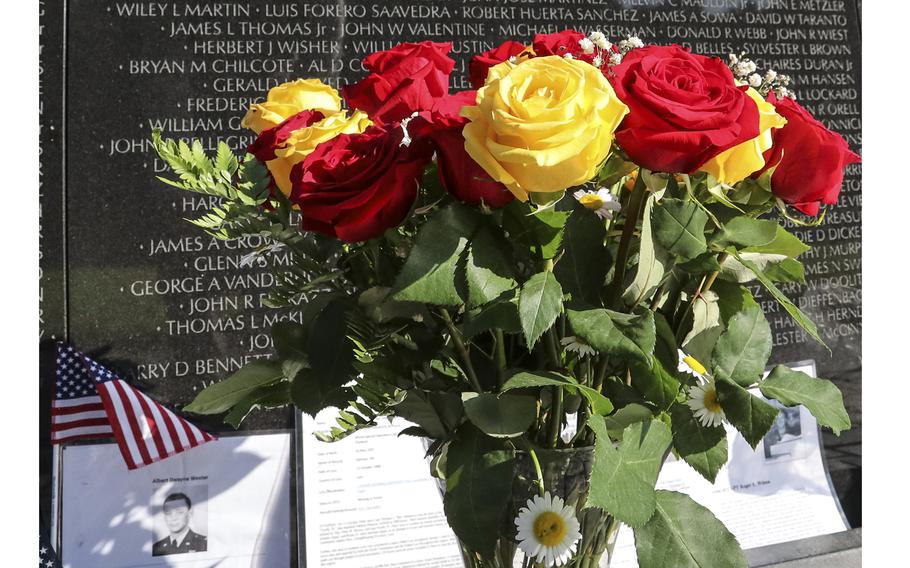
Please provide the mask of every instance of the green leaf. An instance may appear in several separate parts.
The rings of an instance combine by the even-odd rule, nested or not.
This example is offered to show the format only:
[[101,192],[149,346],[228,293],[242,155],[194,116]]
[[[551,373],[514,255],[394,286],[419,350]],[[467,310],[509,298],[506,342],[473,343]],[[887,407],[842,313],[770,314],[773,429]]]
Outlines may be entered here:
[[448,393],[426,392],[416,389],[410,389],[402,401],[395,405],[395,414],[420,426],[434,439],[443,439],[449,437],[461,420],[463,413],[462,401],[457,393]]
[[500,396],[490,393],[480,393],[466,392],[461,394],[465,414],[469,420],[483,432],[489,436],[509,438],[523,435],[536,418],[536,397],[520,395],[504,395]]
[[561,386],[571,394],[578,392],[588,400],[594,413],[601,416],[609,414],[614,409],[611,401],[596,390],[584,385],[580,385],[576,380],[571,377],[552,372],[541,371],[533,372],[518,371],[510,376],[501,388],[502,392],[520,388],[528,388],[550,386]]
[[278,382],[259,388],[252,392],[247,398],[233,406],[233,407],[224,418],[224,422],[232,427],[236,430],[253,409],[258,406],[262,406],[270,408],[284,406],[291,403],[289,387],[290,383],[283,380]]
[[309,335],[307,345],[310,363],[313,373],[321,381],[328,384],[340,386],[350,380],[353,372],[353,345],[347,336],[348,332],[345,316],[347,312],[351,307],[346,301],[338,300],[330,303],[322,310],[316,318],[313,325],[316,332]]
[[728,322],[725,330],[718,339],[713,351],[712,357],[714,376],[730,379],[747,388],[761,378],[771,353],[772,345],[772,334],[771,329],[760,307],[750,306],[732,317]]
[[677,264],[678,268],[690,274],[705,274],[721,270],[721,266],[718,262],[716,253],[708,251],[684,263]]
[[660,410],[667,410],[675,400],[680,390],[680,382],[670,373],[666,370],[657,358],[653,358],[650,367],[642,364],[635,364],[630,367],[632,386],[649,402],[653,404]]
[[779,410],[762,399],[750,393],[740,385],[725,379],[717,379],[715,383],[717,392],[717,400],[723,410],[727,420],[742,434],[744,438],[754,449],[768,431],[774,422]]
[[635,277],[623,294],[623,300],[629,305],[637,305],[641,300],[649,295],[660,283],[665,273],[666,253],[661,249],[656,249],[652,233],[652,211],[655,199],[653,195],[649,195],[645,203],[642,221],[641,236],[639,240],[638,263]]
[[393,286],[392,296],[394,300],[422,302],[435,305],[450,306],[460,305],[463,301],[456,284],[459,262],[480,220],[479,213],[457,203],[453,203],[430,218],[420,230],[413,248]]
[[617,410],[611,415],[604,418],[607,429],[610,436],[621,439],[622,434],[626,427],[637,422],[643,422],[652,420],[654,416],[650,409],[640,404],[634,403],[630,403]]
[[633,315],[598,308],[585,310],[568,310],[567,315],[574,334],[581,338],[599,352],[608,355],[631,360],[636,360],[650,365],[651,354],[655,351],[656,333],[653,312],[646,310],[641,314]]
[[726,464],[728,457],[728,449],[725,429],[721,425],[705,427],[695,416],[690,408],[684,404],[676,403],[671,409],[672,428],[674,448],[679,456],[683,459],[709,482],[714,483],[718,472]]
[[726,327],[721,319],[717,293],[711,290],[702,293],[692,301],[693,324],[691,329],[683,341],[682,349],[705,366],[710,368],[712,352],[718,339]]
[[280,365],[276,362],[261,360],[257,360],[250,363],[222,381],[211,385],[200,392],[190,404],[183,408],[184,411],[199,414],[217,414],[228,410],[245,399],[255,390],[281,380],[284,376]]
[[634,530],[639,568],[748,568],[748,564],[736,539],[709,510],[682,493],[661,490],[656,492],[656,504],[654,516],[643,526]]
[[655,208],[652,220],[655,240],[668,251],[684,260],[690,260],[705,252],[706,248],[706,241],[704,231],[709,217],[693,202],[670,198],[666,198]]
[[759,307],[759,305],[754,299],[751,293],[746,287],[721,280],[716,280],[711,290],[716,294],[718,299],[717,304],[720,314],[721,321],[726,325],[732,317],[750,307]]
[[553,271],[565,291],[575,299],[594,305],[600,305],[600,294],[610,265],[608,251],[604,245],[605,229],[603,222],[595,215],[579,204],[570,216],[566,225],[563,247],[564,253]]
[[836,435],[851,427],[851,421],[844,407],[842,394],[838,388],[828,380],[816,378],[801,372],[793,370],[783,365],[777,365],[767,378],[760,383],[760,389],[763,395],[776,400],[786,406],[804,405],[821,425],[831,428]]
[[510,500],[514,471],[514,453],[506,448],[503,441],[489,437],[470,425],[459,428],[457,435],[448,446],[445,462],[446,478],[446,492],[444,498],[444,509],[448,522],[459,539],[471,549],[487,556],[492,556],[497,543],[501,519]]
[[795,236],[777,224],[774,239],[763,245],[750,246],[744,249],[743,252],[748,252],[783,255],[790,258],[795,258],[811,248],[806,245]]
[[519,317],[529,351],[542,334],[552,326],[562,309],[562,288],[553,273],[545,271],[534,275],[523,285],[520,292],[518,305]]
[[344,408],[352,397],[352,391],[339,384],[328,381],[322,376],[309,369],[303,369],[292,379],[290,387],[290,396],[295,406],[307,415],[315,417],[318,412],[328,407]]
[[555,257],[558,251],[563,238],[564,230],[570,212],[547,209],[532,214],[530,209],[526,203],[515,200],[504,209],[503,228],[507,231],[510,242],[524,246],[533,254],[544,260]]
[[504,293],[517,287],[511,264],[502,252],[507,248],[489,229],[485,228],[478,232],[471,242],[466,263],[466,276],[468,292],[467,297],[467,303],[469,307],[479,306],[492,301]]
[[735,253],[734,254],[740,262],[754,273],[756,277],[769,292],[797,323],[801,327],[814,339],[821,345],[827,349],[829,349],[819,335],[816,325],[788,298],[753,264]]
[[779,226],[776,221],[757,219],[743,216],[735,217],[725,224],[724,228],[712,240],[712,245],[725,249],[732,246],[737,248],[750,247],[759,247],[768,245],[775,240]]
[[469,339],[483,332],[494,328],[498,328],[507,333],[519,333],[522,329],[518,314],[517,298],[502,298],[484,306],[468,311],[462,321],[462,334]]
[[276,323],[272,326],[271,333],[273,344],[281,362],[284,375],[291,380],[300,370],[308,365],[308,355],[307,348],[308,330],[301,324],[290,321],[282,321]]
[[671,441],[670,429],[662,421],[637,422],[624,429],[622,442],[617,449],[609,437],[604,419],[593,415],[588,420],[588,425],[596,434],[594,465],[592,469],[588,506],[599,507],[632,527],[642,526],[652,516],[656,503],[654,486]]
[[790,258],[784,258],[781,262],[767,266],[764,272],[769,279],[776,282],[793,282],[805,284],[805,269],[803,265],[800,261]]

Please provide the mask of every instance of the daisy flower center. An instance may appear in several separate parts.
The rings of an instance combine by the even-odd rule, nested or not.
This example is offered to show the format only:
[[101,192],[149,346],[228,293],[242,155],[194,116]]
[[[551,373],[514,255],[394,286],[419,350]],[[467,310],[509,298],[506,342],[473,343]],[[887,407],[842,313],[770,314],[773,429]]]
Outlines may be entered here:
[[566,534],[567,530],[566,524],[564,520],[559,514],[549,511],[544,511],[535,520],[533,526],[533,531],[535,536],[540,543],[546,546],[551,547],[559,545],[562,541]]
[[604,204],[603,199],[595,193],[587,193],[579,198],[579,202],[585,207],[591,210],[597,210],[601,208]]
[[722,412],[722,409],[718,402],[716,390],[712,389],[707,389],[704,394],[703,401],[705,408],[709,411],[713,413],[718,413]]
[[686,355],[683,360],[692,370],[699,374],[706,374],[706,369],[700,362],[690,355]]

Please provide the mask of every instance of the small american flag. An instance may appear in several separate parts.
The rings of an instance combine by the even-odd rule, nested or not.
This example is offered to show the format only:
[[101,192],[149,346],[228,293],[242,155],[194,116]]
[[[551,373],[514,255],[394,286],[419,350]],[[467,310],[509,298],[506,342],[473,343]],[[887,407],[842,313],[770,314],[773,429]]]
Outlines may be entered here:
[[101,438],[113,436],[117,442],[128,468],[133,469],[147,465],[215,439],[134,388],[101,365],[68,345],[57,343],[57,368],[54,400],[52,406],[52,443],[58,443],[87,438]]
[[45,531],[41,530],[39,534],[39,553],[38,568],[60,568],[60,564],[48,537],[46,535]]

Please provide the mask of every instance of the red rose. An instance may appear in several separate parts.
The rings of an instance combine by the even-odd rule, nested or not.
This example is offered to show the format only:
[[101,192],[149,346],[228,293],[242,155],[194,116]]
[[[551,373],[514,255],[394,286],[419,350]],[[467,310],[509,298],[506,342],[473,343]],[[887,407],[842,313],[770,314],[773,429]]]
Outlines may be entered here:
[[258,161],[264,164],[277,158],[275,150],[283,146],[286,141],[295,131],[308,127],[324,118],[321,112],[314,110],[304,110],[288,118],[276,126],[261,132],[253,143],[248,148],[248,152],[254,155]]
[[456,62],[447,56],[452,47],[452,43],[437,43],[425,41],[418,44],[404,43],[389,50],[373,53],[363,60],[364,67],[371,73],[357,84],[343,86],[342,92],[345,99],[351,107],[365,111],[376,122],[389,123],[402,120],[414,112],[431,108],[435,100],[446,95],[448,91],[449,76]]
[[578,42],[586,37],[583,33],[573,30],[565,30],[561,32],[548,34],[536,34],[532,43],[535,56],[540,57],[553,55],[564,56],[569,53],[574,57],[579,58],[586,56],[593,59],[593,54],[588,55],[584,54]]
[[747,87],[736,87],[730,70],[720,59],[695,55],[680,46],[651,46],[631,50],[619,64],[612,67],[614,75],[610,80],[619,98],[631,109],[615,134],[618,143],[635,163],[653,171],[690,173],[695,171],[717,154],[759,135],[759,113],[756,105],[746,93]]
[[315,150],[293,169],[291,175],[293,186],[291,201],[300,207],[302,227],[338,238],[347,242],[359,242],[380,236],[384,231],[401,223],[416,199],[421,175],[430,157],[429,152],[419,144],[401,145],[403,132],[399,125],[376,125],[370,127],[361,134],[342,134],[317,146]]
[[500,208],[512,201],[515,197],[500,183],[495,181],[467,154],[462,129],[468,121],[459,115],[461,107],[475,105],[476,91],[464,91],[439,100],[432,110],[422,112],[408,123],[409,134],[415,141],[428,140],[436,152],[438,172],[442,186],[449,193],[462,202],[476,205],[482,202],[492,208]]
[[603,72],[608,68],[610,54],[618,52],[617,46],[611,44],[610,49],[605,53],[601,53],[599,49],[587,54],[583,50],[579,42],[586,37],[583,33],[573,30],[565,30],[557,33],[535,35],[532,45],[535,57],[557,55],[563,57],[568,54],[577,59],[593,64],[595,57],[600,56],[602,61],[600,67]]
[[506,41],[499,46],[475,56],[471,60],[469,64],[469,79],[472,86],[476,89],[482,87],[485,83],[489,68],[494,66],[507,60],[511,57],[519,54],[527,48],[524,44],[513,41]]
[[846,165],[861,162],[861,157],[849,150],[847,143],[840,135],[828,129],[801,106],[790,98],[777,99],[771,92],[767,100],[775,105],[776,112],[788,120],[785,126],[772,132],[773,145],[764,155],[766,166],[753,177],[757,177],[772,166],[777,166],[770,179],[773,194],[809,216],[818,215],[820,203],[835,204],[840,192]]

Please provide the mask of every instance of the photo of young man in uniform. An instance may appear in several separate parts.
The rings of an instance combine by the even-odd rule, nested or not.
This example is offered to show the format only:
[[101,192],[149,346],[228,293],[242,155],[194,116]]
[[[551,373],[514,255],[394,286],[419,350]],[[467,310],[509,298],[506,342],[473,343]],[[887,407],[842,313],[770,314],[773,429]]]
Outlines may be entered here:
[[169,534],[164,538],[154,543],[152,551],[152,556],[157,556],[195,552],[203,552],[207,550],[207,539],[205,535],[201,535],[191,530],[190,523],[193,513],[191,499],[186,495],[180,492],[169,494],[164,500],[162,511]]

